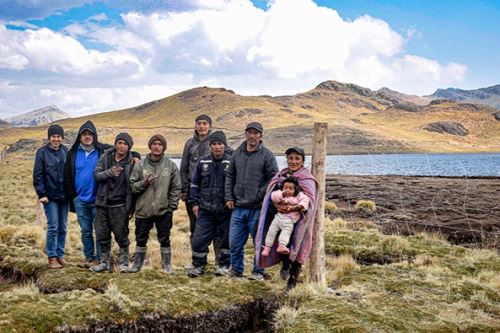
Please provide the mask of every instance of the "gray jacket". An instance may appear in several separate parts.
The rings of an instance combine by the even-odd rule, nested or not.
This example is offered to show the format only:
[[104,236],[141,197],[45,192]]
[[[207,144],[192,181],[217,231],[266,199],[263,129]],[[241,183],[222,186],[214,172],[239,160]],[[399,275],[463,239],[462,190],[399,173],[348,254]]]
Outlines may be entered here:
[[208,134],[205,140],[201,141],[196,130],[193,137],[187,140],[184,146],[182,157],[180,165],[180,174],[182,182],[182,192],[188,193],[191,182],[192,175],[195,168],[196,164],[201,157],[205,156],[210,154],[210,149],[208,137],[211,135],[211,130]]
[[[158,161],[152,161],[149,153],[146,158],[135,164],[130,179],[131,188],[133,193],[139,194],[136,203],[136,217],[144,219],[165,214],[167,212],[172,212],[177,209],[181,193],[181,180],[178,168],[175,163],[165,156]],[[144,180],[151,172],[158,176],[148,187],[144,185]]]
[[235,206],[246,208],[260,208],[265,194],[267,185],[274,175],[279,171],[276,159],[273,153],[261,142],[255,151],[249,152],[246,149],[246,140],[234,151],[227,171],[225,183],[225,202],[231,200],[235,202]]

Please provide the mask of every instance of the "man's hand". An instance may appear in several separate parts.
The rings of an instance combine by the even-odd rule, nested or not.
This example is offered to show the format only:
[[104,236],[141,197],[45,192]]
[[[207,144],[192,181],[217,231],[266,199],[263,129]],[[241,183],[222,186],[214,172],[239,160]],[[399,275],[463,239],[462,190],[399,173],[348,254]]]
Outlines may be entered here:
[[39,202],[43,204],[47,204],[49,201],[48,196],[47,198],[46,196],[41,198],[40,197]]
[[288,210],[288,206],[287,204],[279,203],[275,203],[274,205],[279,213],[284,214],[288,213],[287,208]]
[[144,185],[147,187],[153,182],[157,179],[158,176],[156,174],[150,173],[144,180]]
[[230,200],[226,202],[226,207],[230,209],[231,210],[233,210],[235,208],[234,203],[234,201],[232,200]]
[[181,195],[181,199],[182,201],[186,201],[187,197],[187,192],[182,192]]
[[114,176],[119,176],[122,171],[123,173],[124,168],[119,166],[112,166],[111,169]]
[[194,215],[195,215],[196,218],[198,218],[199,212],[199,206],[197,205],[195,206],[193,206],[192,210]]

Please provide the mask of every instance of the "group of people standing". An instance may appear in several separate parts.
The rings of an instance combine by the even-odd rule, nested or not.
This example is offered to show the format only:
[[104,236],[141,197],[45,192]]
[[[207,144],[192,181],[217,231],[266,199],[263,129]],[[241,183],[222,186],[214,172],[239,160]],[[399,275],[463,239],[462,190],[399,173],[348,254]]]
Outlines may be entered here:
[[[153,135],[148,142],[149,152],[144,159],[132,150],[133,140],[128,133],[118,133],[113,146],[99,143],[95,126],[89,120],[81,126],[74,144],[69,150],[60,143],[64,137],[64,129],[55,123],[48,128],[48,143],[37,151],[33,175],[34,186],[40,201],[44,206],[48,224],[46,248],[50,269],[59,269],[67,265],[64,255],[68,210],[76,212],[81,231],[85,266],[96,272],[112,270],[111,246],[112,234],[119,247],[119,268],[121,272],[139,272],[144,264],[150,230],[155,226],[160,247],[162,272],[172,273],[170,237],[173,212],[177,209],[179,200],[184,200],[190,223],[190,237],[192,252],[192,263],[188,268],[188,275],[193,278],[205,274],[209,245],[213,243],[216,259],[214,274],[221,276],[243,277],[245,244],[251,234],[255,249],[252,272],[248,279],[263,280],[267,277],[264,269],[281,261],[281,277],[288,280],[287,288],[293,288],[297,283],[302,265],[310,255],[317,194],[317,187],[315,179],[304,166],[305,154],[299,146],[286,149],[287,167],[279,172],[275,156],[263,143],[263,126],[257,122],[249,122],[245,128],[245,141],[234,150],[228,146],[225,134],[221,131],[212,131],[212,119],[206,115],[199,115],[195,120],[194,136],[185,143],[180,168],[165,155],[168,141],[160,134]],[[129,268],[129,221],[135,213],[136,252],[133,265]]]

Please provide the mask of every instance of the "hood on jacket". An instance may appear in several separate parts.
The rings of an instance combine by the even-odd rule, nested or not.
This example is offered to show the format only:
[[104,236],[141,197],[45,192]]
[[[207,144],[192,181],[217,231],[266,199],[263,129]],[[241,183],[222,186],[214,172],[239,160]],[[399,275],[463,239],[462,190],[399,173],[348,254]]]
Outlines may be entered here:
[[88,130],[92,132],[93,133],[94,141],[94,145],[97,145],[98,141],[97,129],[91,120],[87,120],[80,128],[78,132],[78,134],[74,143],[71,148],[71,150],[76,150],[80,143],[80,140],[81,134],[84,130]]

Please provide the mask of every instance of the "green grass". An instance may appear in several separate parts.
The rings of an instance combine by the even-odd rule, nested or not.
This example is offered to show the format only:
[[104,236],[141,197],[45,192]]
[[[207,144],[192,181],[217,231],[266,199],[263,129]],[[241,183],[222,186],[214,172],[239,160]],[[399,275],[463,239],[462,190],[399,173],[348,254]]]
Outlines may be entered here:
[[[197,279],[188,279],[183,268],[190,260],[187,217],[181,208],[175,215],[172,236],[174,274],[169,276],[160,273],[159,246],[153,232],[148,249],[147,263],[140,274],[101,273],[96,274],[75,265],[83,260],[78,225],[71,214],[68,230],[67,260],[74,265],[62,270],[47,270],[44,251],[45,223],[39,224],[36,219],[35,200],[30,177],[32,162],[19,160],[15,165],[0,165],[0,185],[5,191],[0,192],[0,268],[4,277],[12,275],[24,282],[15,284],[2,282],[0,286],[0,332],[47,332],[67,328],[95,329],[117,324],[143,323],[147,319],[154,325],[163,325],[162,318],[203,325],[211,325],[225,315],[217,330],[230,329],[242,324],[238,313],[263,311],[259,303],[262,299],[283,305],[276,313],[271,324],[277,332],[495,332],[500,331],[500,259],[495,251],[454,246],[434,235],[421,234],[409,237],[381,234],[373,224],[364,220],[347,222],[339,218],[325,221],[325,238],[327,291],[305,282],[287,295],[283,294],[284,282],[279,280],[277,267],[270,270],[272,280],[265,282],[253,282],[243,279],[217,278],[212,275],[213,265],[209,265],[207,275]],[[250,241],[246,248],[246,270],[250,271],[253,251]],[[185,331],[204,330],[183,325]],[[304,267],[303,280],[308,279],[308,267]],[[134,239],[132,222],[130,240]]]

